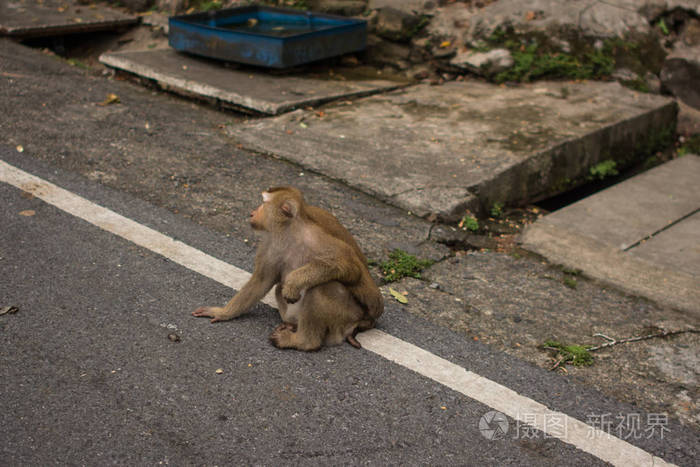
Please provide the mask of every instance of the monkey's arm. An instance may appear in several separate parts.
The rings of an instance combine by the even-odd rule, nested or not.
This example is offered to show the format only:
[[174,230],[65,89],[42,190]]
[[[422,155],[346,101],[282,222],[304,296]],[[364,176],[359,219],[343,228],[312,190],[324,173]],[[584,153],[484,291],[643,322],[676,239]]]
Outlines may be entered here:
[[245,313],[264,297],[275,284],[278,280],[277,276],[269,273],[265,274],[257,267],[253,274],[249,280],[227,304],[225,307],[199,307],[191,315],[198,317],[212,317],[211,322],[223,321],[235,318]]
[[356,284],[361,278],[362,270],[357,258],[348,255],[344,257],[340,256],[313,260],[294,270],[286,277],[282,286],[282,295],[288,303],[294,303],[300,299],[302,291],[332,281],[337,281],[347,286]]

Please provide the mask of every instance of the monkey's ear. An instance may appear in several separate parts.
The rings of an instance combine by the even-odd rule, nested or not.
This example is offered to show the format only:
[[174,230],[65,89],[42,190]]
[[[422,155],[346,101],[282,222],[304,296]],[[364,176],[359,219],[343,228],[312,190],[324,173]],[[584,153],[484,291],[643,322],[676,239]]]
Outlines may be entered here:
[[288,199],[283,202],[281,206],[282,213],[286,216],[292,218],[297,216],[298,212],[299,206],[296,200],[292,199]]

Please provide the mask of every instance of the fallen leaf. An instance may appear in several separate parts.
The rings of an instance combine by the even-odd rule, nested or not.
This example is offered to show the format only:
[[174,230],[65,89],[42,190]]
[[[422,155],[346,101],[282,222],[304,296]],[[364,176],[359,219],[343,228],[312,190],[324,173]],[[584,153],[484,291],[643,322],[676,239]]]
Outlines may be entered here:
[[535,11],[528,11],[525,15],[525,20],[527,21],[531,21],[537,18],[535,17],[537,16]]
[[33,216],[37,213],[33,210],[22,210],[24,211],[20,211],[19,214],[20,215],[27,217]]
[[442,48],[446,48],[450,46],[451,44],[451,42],[449,41],[443,41],[440,45],[439,47]]
[[397,291],[392,288],[389,288],[389,291],[392,296],[399,302],[403,304],[409,303],[406,297],[401,293]]
[[15,306],[8,306],[0,308],[0,315],[9,314],[13,314],[19,311],[19,308]]
[[17,151],[21,153],[25,150],[24,149],[22,145],[17,145],[16,148]]
[[104,101],[100,103],[98,103],[98,105],[103,106],[105,106],[113,104],[120,103],[120,99],[116,94],[110,93],[108,93]]

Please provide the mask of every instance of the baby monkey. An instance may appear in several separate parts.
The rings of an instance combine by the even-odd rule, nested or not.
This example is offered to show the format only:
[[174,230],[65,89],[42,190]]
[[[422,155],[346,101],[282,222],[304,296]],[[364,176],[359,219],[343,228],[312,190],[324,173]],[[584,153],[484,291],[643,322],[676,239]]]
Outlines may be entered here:
[[199,317],[210,317],[212,322],[232,319],[246,312],[265,296],[272,287],[276,286],[275,293],[282,322],[270,336],[270,340],[277,348],[291,348],[308,351],[317,350],[323,345],[337,345],[346,340],[355,347],[361,347],[355,338],[357,332],[373,328],[384,307],[381,293],[371,277],[367,265],[367,261],[353,237],[329,211],[306,204],[301,191],[292,187],[274,187],[262,193],[263,203],[251,213],[250,223],[254,230],[260,232],[262,237],[256,252],[254,271],[250,279],[228,303],[225,307],[199,307],[192,314]]

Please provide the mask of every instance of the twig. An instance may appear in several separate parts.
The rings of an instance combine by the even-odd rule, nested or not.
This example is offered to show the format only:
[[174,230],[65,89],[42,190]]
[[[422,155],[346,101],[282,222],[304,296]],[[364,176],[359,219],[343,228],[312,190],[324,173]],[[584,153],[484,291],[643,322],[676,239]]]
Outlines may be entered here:
[[590,352],[613,346],[619,344],[640,341],[660,337],[667,337],[667,336],[685,333],[698,333],[698,329],[684,329],[686,330],[663,331],[658,333],[618,340],[613,339],[601,333],[594,334],[594,337],[602,337],[609,342],[596,346],[586,348],[586,350]]
[[[559,367],[560,364],[567,360],[567,357],[563,356],[557,360],[557,362],[548,370],[552,371]],[[554,348],[549,347],[549,349],[553,349]],[[559,349],[554,349],[556,350],[558,350]]]

